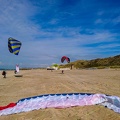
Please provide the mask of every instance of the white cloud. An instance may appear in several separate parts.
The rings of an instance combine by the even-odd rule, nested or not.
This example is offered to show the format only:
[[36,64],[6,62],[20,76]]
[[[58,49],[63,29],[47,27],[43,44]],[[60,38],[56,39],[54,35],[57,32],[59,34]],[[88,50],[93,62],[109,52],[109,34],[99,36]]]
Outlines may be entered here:
[[111,21],[115,24],[119,24],[120,22],[120,15],[118,16]]
[[100,18],[96,20],[95,23],[96,24],[102,24],[103,23],[102,18],[101,20]]
[[[50,10],[52,9],[52,11],[57,4],[55,0],[51,2],[47,0],[46,3],[42,1],[33,1],[33,3],[32,3],[28,0],[0,0],[0,32],[1,30],[0,39],[1,46],[0,49],[0,54],[2,55],[1,60],[2,63],[9,64],[9,65],[16,64],[16,62],[21,63],[21,65],[34,65],[34,66],[47,64],[55,62],[55,63],[60,62],[60,59],[62,55],[68,55],[73,59],[80,59],[84,56],[85,59],[89,56],[97,56],[96,53],[97,52],[99,53],[100,49],[88,48],[84,47],[85,44],[90,44],[107,41],[114,41],[118,35],[117,33],[112,33],[108,30],[101,30],[97,29],[85,28],[81,25],[76,27],[66,26],[62,27],[62,26],[53,27],[49,28],[49,26],[45,28],[42,25],[42,24],[32,19],[40,19],[44,15]],[[14,54],[9,53],[7,46],[7,41],[8,37],[12,37],[17,39],[21,41],[22,42],[22,46],[20,52],[18,56],[12,55]],[[109,21],[105,20],[104,20],[100,17],[106,12],[102,11],[101,11],[97,13],[98,17],[97,20],[96,18],[95,24],[102,23],[106,23]],[[53,16],[52,18],[47,21],[47,24],[53,25],[53,26],[58,24],[62,18],[57,18]],[[66,11],[60,11],[60,16],[63,12],[65,18],[69,13],[70,17],[75,15],[75,11],[74,10],[74,14]],[[119,23],[119,21],[120,23],[119,16],[115,18],[112,22]],[[88,34],[86,33],[82,34],[79,32],[83,30],[87,30],[86,31],[94,34]],[[109,44],[110,45],[104,45],[100,47],[102,48],[107,47],[109,48],[113,46]],[[39,14],[40,15],[36,17],[32,17],[37,15]],[[114,46],[118,46],[115,43]],[[54,12],[57,13],[57,11]]]

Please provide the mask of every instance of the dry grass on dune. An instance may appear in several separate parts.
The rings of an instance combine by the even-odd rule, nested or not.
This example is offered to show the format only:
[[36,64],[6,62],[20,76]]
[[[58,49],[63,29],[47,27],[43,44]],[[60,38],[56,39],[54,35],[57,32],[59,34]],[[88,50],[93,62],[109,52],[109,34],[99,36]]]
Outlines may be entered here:
[[[24,77],[14,77],[14,71],[7,71],[7,76],[6,80],[1,74],[0,79],[0,106],[5,105],[6,105],[11,102],[17,102],[19,99],[42,94],[61,93],[70,93],[74,92],[85,93],[101,93],[105,94],[119,96],[120,98],[120,69],[115,70],[115,69],[90,70],[68,70],[64,71],[64,74],[61,74],[61,71],[57,70],[52,72],[48,70],[43,70],[35,69],[37,70],[32,69],[34,70],[22,70],[20,71],[23,76]],[[60,109],[48,108],[50,109],[37,110],[23,113],[10,115],[6,116],[0,116],[0,120],[120,120],[120,114],[117,113],[102,106],[93,105],[95,106],[72,107],[70,108]]]

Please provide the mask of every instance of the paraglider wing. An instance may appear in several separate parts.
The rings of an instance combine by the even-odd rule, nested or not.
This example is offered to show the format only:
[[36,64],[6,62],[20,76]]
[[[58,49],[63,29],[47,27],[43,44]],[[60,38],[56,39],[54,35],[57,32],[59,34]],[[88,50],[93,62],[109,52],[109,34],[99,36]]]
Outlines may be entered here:
[[70,58],[67,58],[68,63],[70,63]]
[[21,42],[15,39],[10,37],[9,39],[8,37],[8,48],[10,52],[16,54],[14,55],[18,55],[22,44],[21,43]]
[[114,110],[114,112],[119,113],[120,113],[120,97],[114,96],[110,96],[105,94],[101,94],[83,93],[59,93],[57,94],[45,94],[37,96],[36,96],[25,98],[20,99],[18,102],[14,103],[9,103],[8,105],[4,106],[0,106],[0,116],[5,115],[15,114],[17,113],[26,112],[34,110],[44,109],[49,108],[66,108],[78,106],[95,105],[102,105],[110,109]]
[[69,58],[65,56],[64,55],[61,59],[62,64],[65,60],[69,63],[70,62],[70,58]]

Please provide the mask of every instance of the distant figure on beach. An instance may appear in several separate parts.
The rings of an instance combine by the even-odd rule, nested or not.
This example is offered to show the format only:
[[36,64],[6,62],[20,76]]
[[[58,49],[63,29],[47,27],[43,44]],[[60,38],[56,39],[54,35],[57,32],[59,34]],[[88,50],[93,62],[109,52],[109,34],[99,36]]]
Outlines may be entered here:
[[62,75],[64,72],[64,70],[62,70]]
[[6,71],[4,71],[2,72],[3,78],[6,78]]

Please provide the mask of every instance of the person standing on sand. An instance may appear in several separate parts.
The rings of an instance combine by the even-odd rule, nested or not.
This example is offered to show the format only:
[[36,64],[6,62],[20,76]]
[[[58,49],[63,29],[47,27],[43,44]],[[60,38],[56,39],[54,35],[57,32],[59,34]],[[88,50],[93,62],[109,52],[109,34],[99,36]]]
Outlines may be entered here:
[[3,78],[6,78],[6,71],[4,71],[2,72]]

